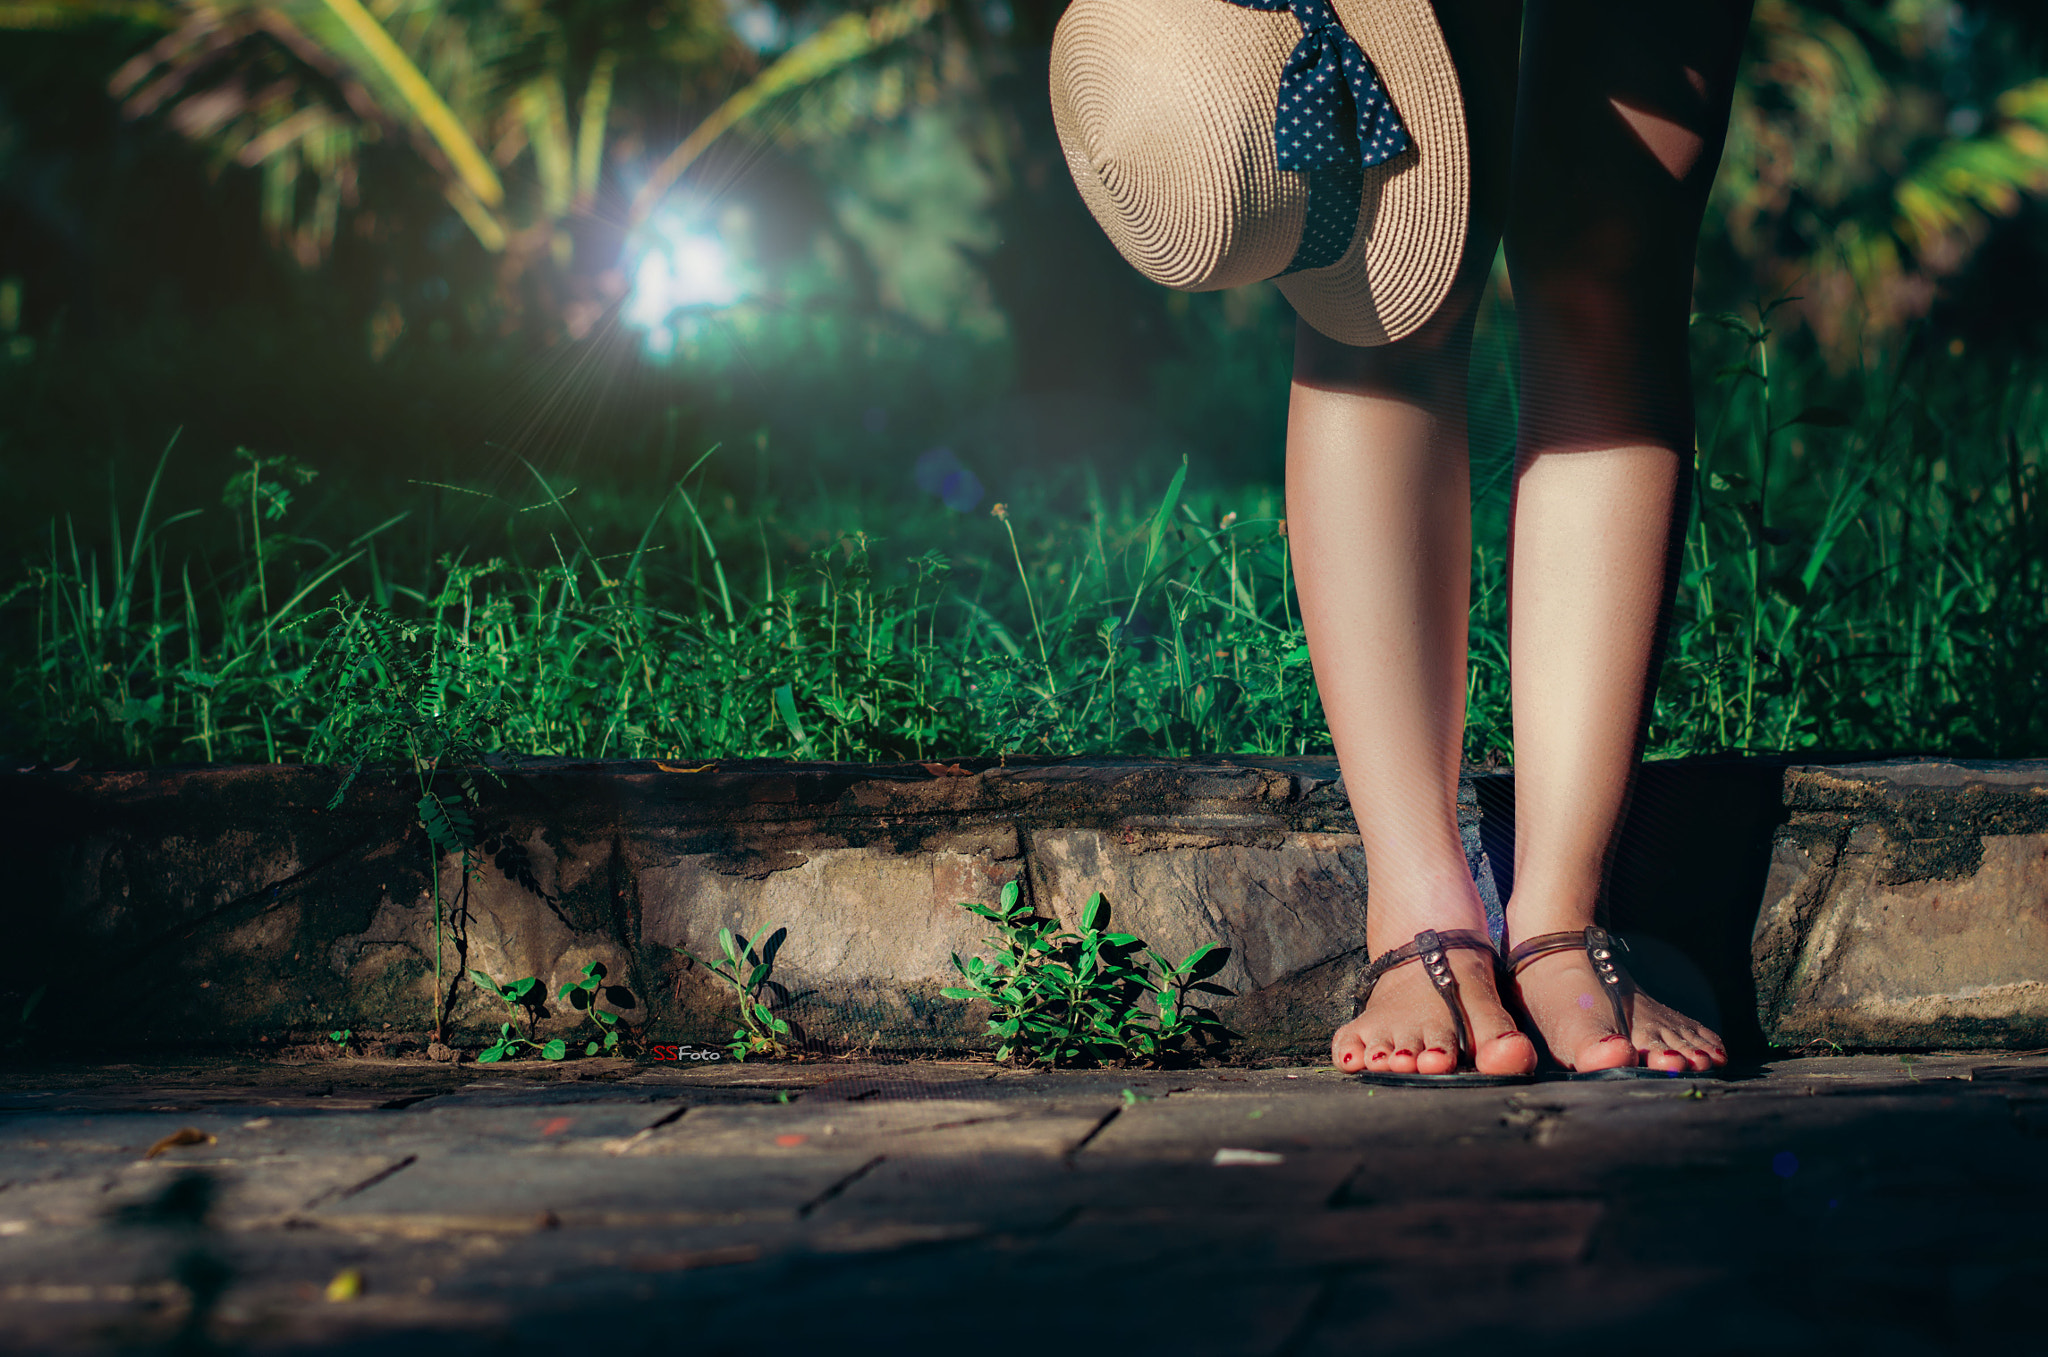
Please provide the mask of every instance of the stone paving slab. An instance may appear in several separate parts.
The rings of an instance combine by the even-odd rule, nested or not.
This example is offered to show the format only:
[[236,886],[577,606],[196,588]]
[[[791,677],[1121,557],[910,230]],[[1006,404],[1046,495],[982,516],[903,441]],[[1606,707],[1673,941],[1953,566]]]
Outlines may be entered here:
[[[0,1093],[0,1351],[504,1353],[599,1347],[606,1353],[900,1352],[921,1347],[1255,1354],[1592,1350],[1627,1343],[1670,1353],[2013,1350],[2038,1337],[2038,1299],[2048,1275],[2048,1055],[1781,1059],[1723,1081],[1551,1082],[1500,1089],[1370,1089],[1325,1067],[1029,1073],[973,1061],[475,1070],[370,1062],[304,1064],[218,1059],[145,1067],[13,1066]],[[365,1282],[359,1298],[327,1301],[328,1282],[354,1268]],[[144,1155],[186,1126],[213,1138]]]

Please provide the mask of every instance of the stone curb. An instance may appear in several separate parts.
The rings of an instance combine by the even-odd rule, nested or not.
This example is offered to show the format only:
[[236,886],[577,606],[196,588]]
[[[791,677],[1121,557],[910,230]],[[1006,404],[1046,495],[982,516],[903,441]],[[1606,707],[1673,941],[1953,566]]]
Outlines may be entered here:
[[[1091,892],[1104,892],[1119,928],[1176,957],[1209,940],[1230,948],[1221,1012],[1246,1056],[1318,1054],[1350,1011],[1364,950],[1365,867],[1333,760],[1232,758],[880,765],[528,761],[479,779],[483,856],[467,879],[452,858],[439,871],[452,929],[446,978],[471,966],[504,980],[534,974],[553,993],[593,959],[606,964],[620,1014],[661,1040],[722,1041],[731,1023],[719,988],[672,949],[713,953],[718,928],[785,930],[777,960],[778,1004],[813,1037],[839,1048],[926,1053],[984,1046],[982,1015],[939,994],[984,929],[957,901],[989,901],[1015,879],[1038,907],[1072,923]],[[2048,764],[1900,762],[1815,768],[1778,760],[1699,760],[1648,765],[1616,855],[1609,911],[1647,988],[1721,1024],[1734,1050],[1820,1042],[1877,1046],[2032,1045],[2048,1035]],[[422,1029],[432,1001],[433,920],[414,788],[386,775],[366,777],[331,811],[337,775],[321,767],[257,766],[0,775],[4,841],[17,878],[0,990],[20,995],[54,979],[66,1033],[99,1044],[243,1043],[350,1027]],[[1513,858],[1512,777],[1469,778],[1459,799],[1469,864],[1494,910]],[[502,1006],[463,982],[451,1017],[466,1036],[493,1030]],[[541,1032],[569,1035],[584,1021],[559,1003]]]

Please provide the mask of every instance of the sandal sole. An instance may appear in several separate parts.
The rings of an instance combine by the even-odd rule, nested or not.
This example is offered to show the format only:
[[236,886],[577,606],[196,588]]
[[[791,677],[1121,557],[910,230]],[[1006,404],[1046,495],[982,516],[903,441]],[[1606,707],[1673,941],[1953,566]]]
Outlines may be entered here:
[[1623,1066],[1594,1071],[1559,1071],[1546,1074],[1545,1078],[1554,1081],[1581,1082],[1612,1082],[1646,1080],[1671,1081],[1675,1080],[1714,1081],[1725,1077],[1721,1070],[1697,1071],[1667,1071],[1638,1066]]
[[1351,1077],[1364,1084],[1411,1088],[1496,1087],[1536,1083],[1537,1075],[1488,1074],[1475,1072],[1431,1075],[1427,1074],[1365,1071]]

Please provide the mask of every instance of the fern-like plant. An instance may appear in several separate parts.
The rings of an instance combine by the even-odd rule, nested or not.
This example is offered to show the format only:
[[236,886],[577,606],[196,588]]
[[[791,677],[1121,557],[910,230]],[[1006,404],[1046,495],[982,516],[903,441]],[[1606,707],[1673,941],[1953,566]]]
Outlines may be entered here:
[[443,990],[444,914],[439,865],[450,854],[461,854],[465,879],[472,869],[477,830],[471,810],[479,798],[475,776],[510,710],[499,681],[472,659],[466,646],[441,647],[434,627],[403,620],[367,601],[345,599],[309,619],[308,626],[325,631],[306,671],[306,683],[319,692],[326,715],[312,735],[314,756],[339,766],[343,777],[329,804],[338,807],[366,767],[397,764],[409,775],[416,791],[415,814],[426,843],[427,868],[434,913],[434,1002],[431,1020],[436,1039],[441,1039],[450,995]]

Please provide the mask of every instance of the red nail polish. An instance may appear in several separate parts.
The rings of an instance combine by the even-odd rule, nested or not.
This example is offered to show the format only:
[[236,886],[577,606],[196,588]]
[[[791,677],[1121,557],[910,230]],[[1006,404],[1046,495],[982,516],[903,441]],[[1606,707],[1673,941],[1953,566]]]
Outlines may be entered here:
[[1400,1057],[1411,1057],[1415,1054],[1409,1050],[1404,1049],[1398,1050],[1393,1054]]

